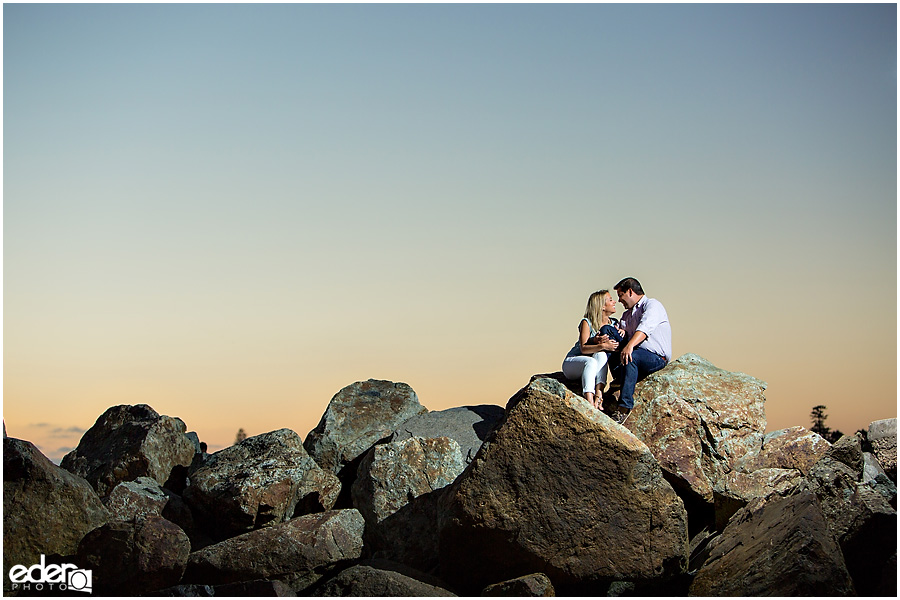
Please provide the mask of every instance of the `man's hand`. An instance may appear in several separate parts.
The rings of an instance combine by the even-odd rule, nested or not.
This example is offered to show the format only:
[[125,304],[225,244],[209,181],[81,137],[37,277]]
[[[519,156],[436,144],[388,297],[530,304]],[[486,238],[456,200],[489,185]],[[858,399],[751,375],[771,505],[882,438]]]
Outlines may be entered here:
[[631,338],[621,352],[621,361],[623,365],[625,365],[633,361],[632,353],[634,348],[638,346],[648,338],[642,331],[638,330]]

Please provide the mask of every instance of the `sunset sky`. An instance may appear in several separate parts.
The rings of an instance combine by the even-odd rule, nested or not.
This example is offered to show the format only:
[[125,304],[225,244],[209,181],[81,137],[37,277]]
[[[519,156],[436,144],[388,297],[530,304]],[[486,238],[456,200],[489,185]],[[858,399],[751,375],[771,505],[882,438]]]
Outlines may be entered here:
[[669,310],[676,357],[689,352],[766,381],[768,431],[809,423],[813,405],[827,405],[828,425],[848,433],[897,414],[897,5],[602,5],[229,5],[3,4],[3,415],[9,435],[33,441],[57,461],[111,405],[146,403],[161,413],[182,418],[214,450],[231,444],[239,427],[252,435],[288,426],[305,438],[341,387],[370,378],[407,382],[430,410],[476,404],[502,404],[534,374],[559,370],[590,293],[632,275]]

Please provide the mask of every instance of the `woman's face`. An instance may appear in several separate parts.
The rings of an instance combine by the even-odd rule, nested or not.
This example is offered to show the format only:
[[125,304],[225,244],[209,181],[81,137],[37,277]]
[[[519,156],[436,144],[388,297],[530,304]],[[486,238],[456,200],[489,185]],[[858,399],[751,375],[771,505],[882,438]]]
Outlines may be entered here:
[[605,295],[602,309],[605,314],[612,314],[616,312],[616,301],[611,294]]

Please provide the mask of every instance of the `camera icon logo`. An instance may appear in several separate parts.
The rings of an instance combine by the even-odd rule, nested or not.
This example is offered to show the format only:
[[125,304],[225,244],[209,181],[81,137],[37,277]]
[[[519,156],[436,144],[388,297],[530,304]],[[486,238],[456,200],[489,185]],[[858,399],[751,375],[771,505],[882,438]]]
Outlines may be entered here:
[[88,593],[92,593],[92,570],[78,569],[67,572],[67,582],[66,582],[68,590],[77,591]]

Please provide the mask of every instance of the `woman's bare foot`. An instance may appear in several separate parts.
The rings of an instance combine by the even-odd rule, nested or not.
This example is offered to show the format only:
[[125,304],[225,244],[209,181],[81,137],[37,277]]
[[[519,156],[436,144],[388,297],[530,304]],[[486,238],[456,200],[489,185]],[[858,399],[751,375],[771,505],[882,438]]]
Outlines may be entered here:
[[605,384],[602,385],[598,384],[595,388],[594,397],[594,401],[591,405],[598,410],[602,410],[604,397],[603,396],[603,391]]

